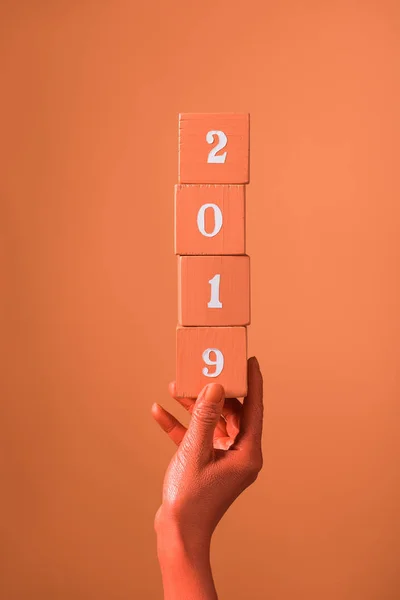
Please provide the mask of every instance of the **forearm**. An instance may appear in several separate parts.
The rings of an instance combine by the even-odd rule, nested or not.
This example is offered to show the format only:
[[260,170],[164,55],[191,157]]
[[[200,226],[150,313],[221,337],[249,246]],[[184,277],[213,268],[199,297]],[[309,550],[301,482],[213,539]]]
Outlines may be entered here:
[[162,575],[164,591],[164,600],[218,600],[213,580],[210,562],[210,538],[184,535],[174,523],[167,522],[157,529],[157,551]]

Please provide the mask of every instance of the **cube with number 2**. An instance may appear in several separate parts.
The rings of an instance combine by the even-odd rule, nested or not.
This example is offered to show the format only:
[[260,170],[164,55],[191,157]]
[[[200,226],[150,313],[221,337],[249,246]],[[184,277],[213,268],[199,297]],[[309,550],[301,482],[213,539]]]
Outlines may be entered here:
[[175,188],[175,253],[179,255],[236,255],[245,253],[245,185],[227,185],[209,184],[197,185],[177,184]]
[[249,182],[249,114],[233,113],[184,113],[179,115],[179,183],[230,183],[245,184]]
[[247,331],[245,327],[177,327],[176,362],[177,367],[176,378],[176,387],[177,397],[184,397],[195,398],[204,386],[210,383],[218,383],[224,386],[226,397],[244,397],[247,393]]

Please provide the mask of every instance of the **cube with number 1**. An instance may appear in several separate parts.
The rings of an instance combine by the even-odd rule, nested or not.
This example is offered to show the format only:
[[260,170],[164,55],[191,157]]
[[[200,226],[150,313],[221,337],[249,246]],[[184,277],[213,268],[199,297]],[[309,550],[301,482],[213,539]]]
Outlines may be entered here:
[[178,316],[179,324],[183,326],[247,326],[250,322],[250,258],[246,256],[178,256]]

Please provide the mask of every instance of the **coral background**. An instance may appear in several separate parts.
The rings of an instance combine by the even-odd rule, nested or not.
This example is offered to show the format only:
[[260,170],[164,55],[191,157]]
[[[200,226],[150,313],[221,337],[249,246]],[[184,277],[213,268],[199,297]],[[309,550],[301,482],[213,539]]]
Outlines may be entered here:
[[257,484],[239,498],[219,526],[211,549],[215,577],[221,598],[258,600],[394,600],[400,598],[399,371],[400,341],[399,285],[400,229],[399,138],[400,6],[397,0],[322,0],[162,2],[5,0],[0,8],[1,92],[0,275],[1,386],[0,423],[0,596],[6,600],[150,600],[162,597],[152,520],[159,505],[163,475],[174,448],[150,418],[150,404],[157,400],[188,422],[183,410],[167,397],[167,385],[175,370],[176,263],[173,251],[173,187],[177,180],[178,112],[251,112],[251,182],[247,191],[247,250],[252,260],[252,324],[249,330],[249,352],[258,356],[265,378],[266,418],[264,440],[265,465]]

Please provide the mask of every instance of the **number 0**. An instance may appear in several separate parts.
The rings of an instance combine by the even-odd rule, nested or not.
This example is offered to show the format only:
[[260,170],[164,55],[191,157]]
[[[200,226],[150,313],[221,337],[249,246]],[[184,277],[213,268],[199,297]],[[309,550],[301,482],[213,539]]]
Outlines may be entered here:
[[216,146],[212,148],[208,155],[207,163],[225,163],[227,154],[226,150],[222,155],[216,156],[216,153],[224,148],[227,144],[227,137],[225,133],[219,130],[211,130],[206,135],[206,139],[207,143],[212,144],[214,141],[214,136],[217,136],[219,141]]
[[[215,204],[211,203],[206,204],[202,205],[198,212],[197,217],[197,225],[200,232],[203,236],[208,237],[213,237],[218,234],[222,227],[223,221],[222,212],[219,206]],[[214,227],[213,231],[209,232],[205,231],[205,212],[208,208],[212,209],[214,213]]]
[[[202,372],[204,376],[211,377],[217,377],[222,372],[224,365],[224,357],[222,353],[219,349],[213,348],[208,348],[203,352],[202,356],[203,360],[207,365],[216,367],[214,372],[210,374],[208,367],[203,367]],[[211,352],[215,354],[215,360],[210,360],[210,354]]]

